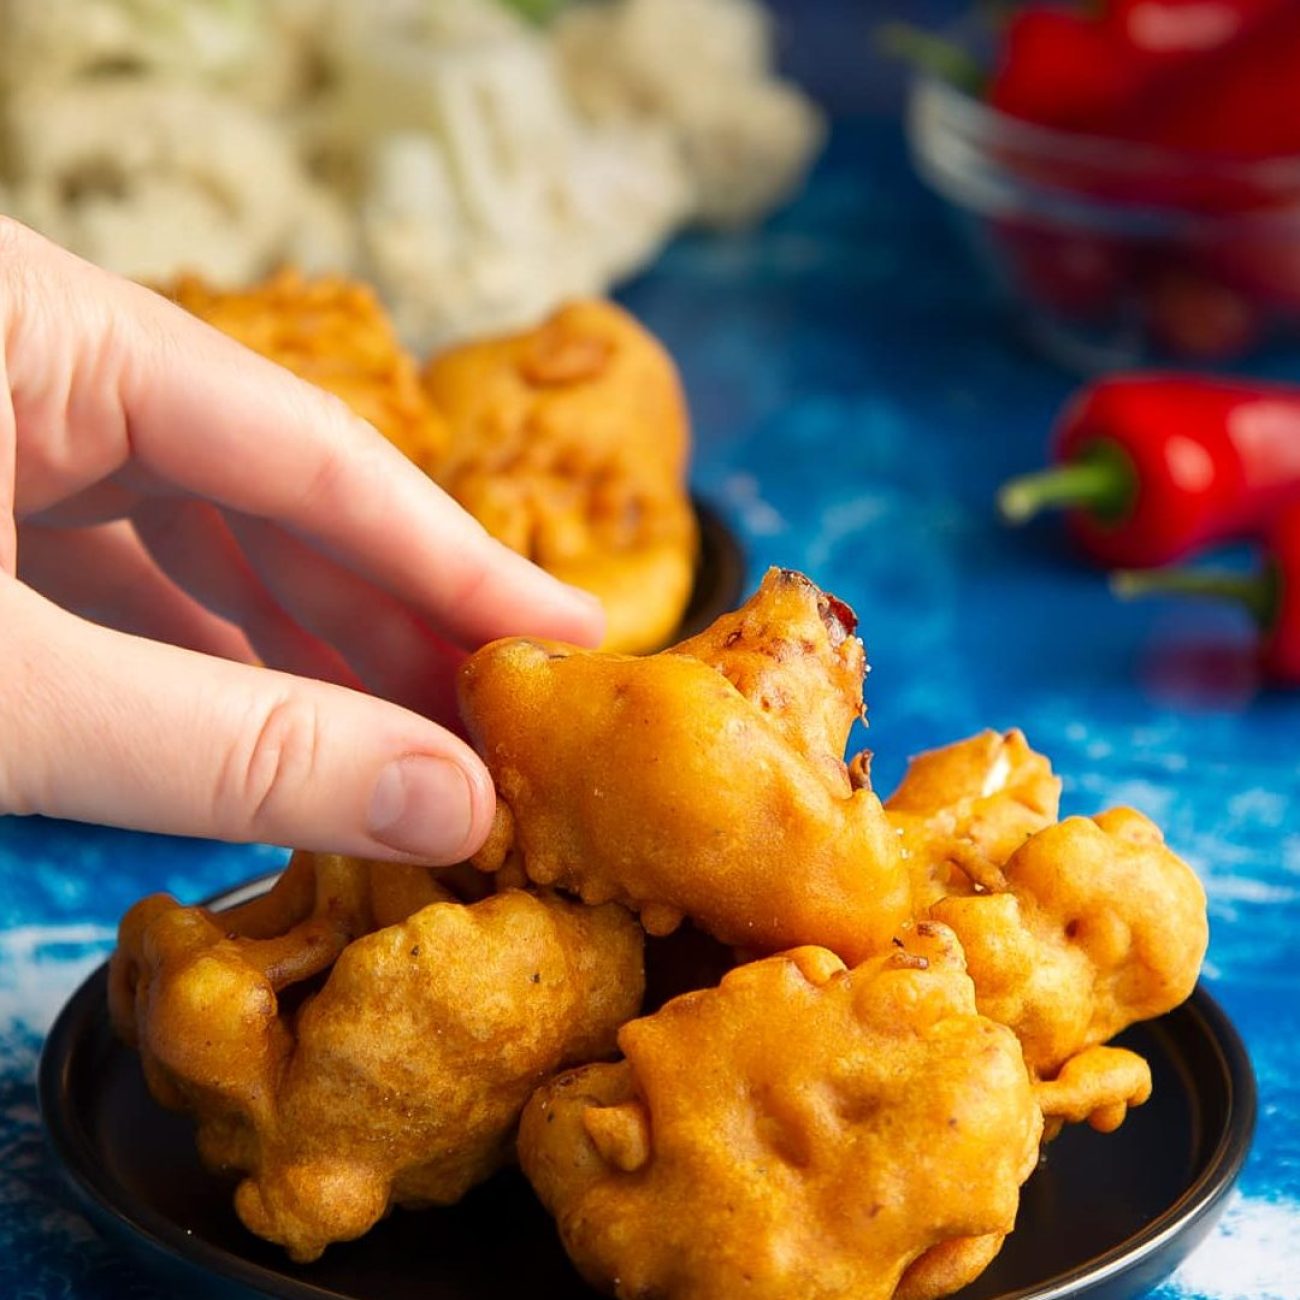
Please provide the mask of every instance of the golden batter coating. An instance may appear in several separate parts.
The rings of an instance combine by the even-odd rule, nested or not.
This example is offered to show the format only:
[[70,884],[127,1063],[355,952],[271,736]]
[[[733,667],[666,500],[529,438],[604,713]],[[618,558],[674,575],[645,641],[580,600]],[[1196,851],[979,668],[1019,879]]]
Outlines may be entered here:
[[1019,729],[1001,733],[990,730],[913,758],[900,785],[884,803],[890,822],[899,830],[911,880],[917,914],[924,915],[932,904],[949,893],[970,893],[973,885],[1001,866],[1029,836],[1056,821],[1061,787],[1046,758],[1032,750]]
[[469,658],[460,676],[461,713],[498,786],[498,817],[488,843],[474,861],[485,870],[522,870],[533,882],[571,889],[591,904],[615,900],[637,909],[650,933],[668,933],[685,916],[724,943],[765,952],[813,942],[855,961],[886,947],[910,914],[910,893],[895,834],[871,790],[853,784],[840,757],[851,719],[860,712],[863,657],[850,612],[797,573],[773,569],[745,607],[703,635],[657,655],[637,659],[522,638],[496,642]]
[[661,647],[680,621],[692,589],[697,541],[695,521],[685,486],[690,443],[688,417],[676,369],[659,343],[627,313],[607,301],[579,301],[563,307],[537,328],[519,334],[461,345],[432,358],[424,374],[425,389],[451,427],[451,446],[436,473],[437,480],[497,538],[564,580],[599,595],[607,611],[606,649],[639,653]]
[[[1208,941],[1205,892],[1188,866],[1167,848],[1158,829],[1140,813],[1121,807],[1089,819],[1072,817],[1030,836],[980,892],[943,899],[930,908],[929,917],[949,925],[961,941],[981,1012],[1015,1030],[1035,1078],[1065,1081],[1067,1064],[1136,1022],[1162,1015],[1192,993]],[[1091,1084],[1097,1127],[1115,1127],[1115,1105],[1142,1092],[1130,1062],[1115,1070],[1115,1057],[1094,1057],[1074,1068],[1077,1082],[1086,1067],[1114,1080],[1108,1096]],[[1079,1109],[1067,1103],[1061,1114]]]
[[625,1061],[573,1070],[540,1089],[526,1107],[519,1134],[520,1161],[543,1202],[556,1217],[566,1249],[588,1282],[619,1297],[657,1296],[665,1300],[886,1300],[895,1295],[925,1300],[964,1286],[984,1268],[1014,1224],[1021,1185],[1036,1165],[1042,1120],[1015,1037],[978,1013],[957,944],[943,926],[923,925],[905,935],[901,946],[850,971],[825,949],[806,947],[737,968],[716,988],[681,996],[618,1034]]
[[[124,916],[109,971],[109,1009],[117,1034],[137,1046],[137,1019],[158,995],[152,984],[157,970],[176,959],[200,955],[215,966],[256,975],[274,991],[303,982],[328,969],[349,942],[379,925],[391,923],[432,902],[453,897],[438,881],[451,873],[299,851],[269,891],[217,915],[199,907],[183,907],[168,895],[153,895],[139,901]],[[141,1048],[147,1073],[152,1064],[148,1050]]]
[[[795,571],[770,569],[752,599],[698,635],[644,658],[523,638],[498,641],[469,658],[458,679],[463,716],[499,791],[492,835],[472,863],[435,871],[300,852],[269,894],[218,915],[155,895],[128,912],[110,969],[109,1004],[117,1032],[137,1046],[153,1096],[195,1116],[204,1162],[242,1175],[235,1206],[247,1227],[304,1261],[367,1230],[394,1206],[450,1204],[510,1157],[521,1108],[518,1154],[577,1266],[592,1283],[629,1300],[937,1300],[974,1280],[1001,1248],[1041,1142],[1071,1122],[1110,1132],[1152,1091],[1147,1062],[1108,1041],[1132,1023],[1164,1014],[1192,993],[1208,938],[1204,890],[1147,819],[1127,808],[1056,823],[1060,783],[1019,731],[986,732],[916,758],[884,808],[869,787],[869,754],[843,761],[851,730],[862,714],[865,655],[852,610]],[[574,385],[576,419],[592,351],[541,330],[508,355],[533,387]],[[490,390],[503,345],[452,376],[470,408],[476,374]],[[654,935],[647,1012],[642,927]],[[557,885],[582,901],[515,887]]]
[[1184,1000],[1193,989],[1207,941],[1204,894],[1193,873],[1165,847],[1157,829],[1131,809],[1056,824],[1060,785],[1045,758],[1031,750],[1020,732],[987,732],[918,757],[884,807],[899,833],[910,872],[916,914],[949,923],[962,940],[981,1012],[1011,1027],[1020,1036],[1030,1069],[1038,1080],[1050,1136],[1065,1122],[1086,1121],[1108,1132],[1151,1093],[1150,1069],[1135,1053],[1099,1045],[1130,1024],[1162,1014]]
[[867,664],[862,641],[855,635],[857,620],[851,608],[794,571],[770,569],[755,596],[737,610],[723,614],[703,632],[672,647],[672,653],[698,659],[719,671],[810,764],[820,771],[829,788],[846,793],[852,782],[843,759],[853,723],[866,715],[862,692]]
[[1046,1121],[1045,1135],[1054,1136],[1062,1124],[1085,1122],[1100,1132],[1112,1132],[1122,1124],[1130,1108],[1143,1104],[1151,1097],[1152,1089],[1150,1069],[1144,1058],[1126,1049],[1094,1045],[1069,1058],[1054,1079],[1039,1081],[1035,1087],[1035,1094]]
[[[116,965],[114,1019],[138,1045],[150,1088],[158,1102],[195,1115],[200,1154],[209,1167],[246,1174],[236,1193],[236,1210],[252,1232],[283,1245],[294,1260],[313,1260],[329,1243],[361,1236],[393,1206],[453,1202],[508,1158],[516,1117],[531,1091],[557,1068],[610,1053],[617,1027],[637,1012],[642,994],[641,931],[619,907],[594,908],[511,890],[466,907],[427,881],[438,900],[423,905],[415,868],[397,868],[408,877],[366,899],[364,864],[354,864],[354,890],[341,908],[318,907],[284,934],[253,938],[231,935],[226,918],[157,898],[143,901],[126,918]],[[406,917],[356,936],[382,912],[389,919],[409,904],[420,905]],[[277,905],[255,914],[253,929],[270,929],[274,915],[294,916]],[[314,958],[277,964],[264,957],[309,949]],[[394,868],[376,865],[374,880]]]
[[431,474],[447,453],[449,428],[422,390],[415,362],[401,345],[386,313],[370,286],[335,275],[309,280],[296,271],[286,268],[250,289],[226,292],[215,289],[196,276],[185,276],[163,291],[178,304],[255,351],[342,399],[355,413],[371,423],[416,464]]

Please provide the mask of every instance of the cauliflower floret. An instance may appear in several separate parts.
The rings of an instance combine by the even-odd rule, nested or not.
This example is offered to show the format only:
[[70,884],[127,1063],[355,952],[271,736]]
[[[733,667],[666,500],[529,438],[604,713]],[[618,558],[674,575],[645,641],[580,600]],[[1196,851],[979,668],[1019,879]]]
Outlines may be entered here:
[[670,127],[693,183],[695,216],[704,223],[726,227],[743,224],[762,216],[800,183],[825,134],[821,114],[801,92],[774,77],[771,23],[765,11],[750,0],[618,0],[614,3],[582,4],[560,17],[555,36],[569,89],[594,121],[655,119]]
[[[328,210],[334,201],[312,188],[288,139],[258,112],[220,94],[142,78],[79,82],[42,95],[32,94],[10,121],[13,213],[61,244],[108,268],[144,281],[165,278],[184,267],[219,283],[240,283],[257,277],[286,256],[308,251],[297,233],[313,213]],[[336,262],[347,257],[346,247],[315,251],[312,262]],[[332,222],[336,232],[344,229],[341,216]],[[326,226],[317,220],[313,227],[320,237]]]
[[566,94],[546,39],[494,6],[458,0],[436,14],[421,10],[421,22],[396,20],[407,7],[390,3],[382,21],[349,27],[339,55],[341,83],[333,115],[317,127],[327,151],[343,158],[341,169],[361,176],[361,237],[366,270],[390,301],[401,333],[421,347],[532,324],[564,299],[600,293],[616,278],[645,261],[686,214],[687,186],[680,162],[662,130],[633,124],[593,126],[583,122]]
[[[307,0],[109,0],[0,0],[0,28],[6,35],[0,50],[0,86],[14,93],[25,93],[93,78],[167,75],[187,83],[237,90],[264,103],[283,103],[292,89],[293,46],[277,37],[283,10],[300,10]],[[309,0],[319,10],[322,0]]]
[[645,264],[692,213],[724,224],[753,217],[795,183],[820,135],[820,120],[802,96],[770,78],[771,33],[752,0],[624,0],[549,28],[534,25],[494,0],[100,0],[0,0],[0,178],[8,187],[6,209],[83,255],[131,276],[159,280],[194,271],[221,286],[261,279],[278,262],[369,277],[384,296],[407,343],[424,350],[478,334],[530,327],[565,300],[596,295]]

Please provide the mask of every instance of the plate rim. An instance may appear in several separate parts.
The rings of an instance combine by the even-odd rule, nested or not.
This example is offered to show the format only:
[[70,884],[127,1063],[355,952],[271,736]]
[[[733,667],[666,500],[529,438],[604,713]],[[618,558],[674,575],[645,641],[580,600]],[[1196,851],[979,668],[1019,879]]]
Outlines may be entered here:
[[[37,1072],[37,1100],[46,1142],[62,1177],[89,1218],[107,1235],[128,1234],[173,1269],[205,1269],[209,1286],[222,1279],[274,1300],[350,1300],[345,1294],[245,1259],[188,1232],[149,1204],[127,1200],[129,1208],[111,1194],[116,1181],[103,1176],[89,1133],[65,1104],[72,1093],[66,1082],[77,1047],[107,1017],[107,960],[87,976],[62,1006],[42,1045]],[[1212,1047],[1226,1093],[1225,1122],[1203,1167],[1171,1205],[1121,1242],[1073,1268],[1026,1288],[998,1294],[997,1300],[1075,1300],[1146,1266],[1170,1243],[1188,1233],[1196,1233],[1195,1245],[1215,1222],[1244,1165],[1252,1143],[1258,1114],[1257,1086],[1252,1063],[1238,1029],[1199,979],[1191,995],[1178,1007],[1146,1024],[1158,1024],[1174,1013],[1195,1017],[1202,1040]],[[266,891],[282,872],[265,872],[207,897],[198,905],[221,909]]]

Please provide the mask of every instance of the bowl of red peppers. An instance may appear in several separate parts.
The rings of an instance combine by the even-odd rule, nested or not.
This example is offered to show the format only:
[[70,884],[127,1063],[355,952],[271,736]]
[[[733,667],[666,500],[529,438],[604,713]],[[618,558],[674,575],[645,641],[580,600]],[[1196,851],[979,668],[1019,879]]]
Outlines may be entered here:
[[1152,364],[1191,366],[1232,361],[1273,347],[1300,344],[1300,0],[1085,0],[1018,5],[998,22],[972,21],[943,36],[904,29],[891,32],[891,43],[918,67],[907,116],[911,148],[921,176],[951,204],[981,262],[1034,342],[1072,368],[1088,371]]

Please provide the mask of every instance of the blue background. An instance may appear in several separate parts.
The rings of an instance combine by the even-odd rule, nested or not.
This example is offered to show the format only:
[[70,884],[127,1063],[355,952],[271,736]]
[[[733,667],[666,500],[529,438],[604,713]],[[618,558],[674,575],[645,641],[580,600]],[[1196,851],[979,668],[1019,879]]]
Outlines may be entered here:
[[[697,430],[694,484],[727,518],[746,545],[750,586],[769,563],[799,568],[857,608],[872,667],[868,688],[876,785],[890,789],[909,754],[987,727],[1021,726],[1064,776],[1067,813],[1128,803],[1153,816],[1207,884],[1213,934],[1205,979],[1246,1037],[1259,1079],[1262,1109],[1255,1148],[1223,1224],[1160,1294],[1168,1297],[1300,1297],[1300,1093],[1294,1066],[1300,1011],[1293,931],[1300,913],[1300,695],[1262,690],[1254,675],[1247,622],[1233,611],[1113,602],[1100,574],[1068,549],[1052,520],[1013,533],[998,525],[991,502],[1001,479],[1042,462],[1050,419],[1076,380],[1026,351],[980,286],[939,205],[911,176],[897,118],[899,76],[871,56],[871,29],[888,7],[786,2],[786,63],[836,114],[831,144],[804,197],[756,233],[683,239],[621,296],[670,346],[684,372]],[[42,1032],[66,995],[107,950],[118,915],[141,894],[161,888],[191,900],[279,863],[279,850],[196,843],[31,819],[0,819],[0,1297],[156,1297],[159,1293],[98,1241],[70,1209],[42,1144],[31,1079]],[[909,5],[910,15],[942,16],[952,5]],[[1300,358],[1281,372],[1300,380]]]

